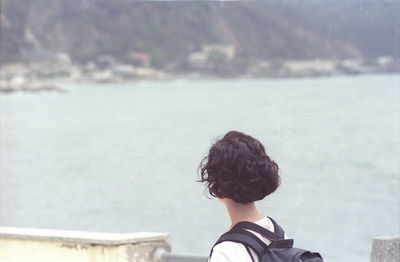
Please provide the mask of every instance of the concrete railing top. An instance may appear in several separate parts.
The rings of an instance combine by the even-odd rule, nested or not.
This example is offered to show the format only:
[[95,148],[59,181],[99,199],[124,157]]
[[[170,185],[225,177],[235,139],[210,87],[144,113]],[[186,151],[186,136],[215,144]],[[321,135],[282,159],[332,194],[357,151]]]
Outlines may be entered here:
[[61,230],[40,229],[32,228],[0,227],[0,238],[39,240],[57,241],[62,242],[84,243],[106,245],[117,245],[138,243],[160,241],[165,241],[169,238],[169,234],[165,233],[142,232],[132,233],[114,233],[92,232],[69,231]]
[[400,234],[396,234],[398,235],[393,235],[379,236],[374,238],[374,239],[379,240],[386,240],[391,241],[396,240],[400,240]]
[[375,237],[373,240],[371,255],[370,262],[399,262],[400,256],[400,234],[396,235]]

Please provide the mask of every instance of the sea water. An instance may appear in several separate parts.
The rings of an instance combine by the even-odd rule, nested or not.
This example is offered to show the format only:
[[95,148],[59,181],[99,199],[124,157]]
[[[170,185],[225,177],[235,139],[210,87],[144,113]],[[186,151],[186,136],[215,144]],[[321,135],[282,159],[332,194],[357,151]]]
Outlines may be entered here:
[[68,93],[47,92],[2,94],[0,100],[0,226],[7,226],[114,232],[154,231],[171,233],[172,251],[178,252],[207,254],[214,242],[230,225],[224,206],[215,199],[208,199],[203,193],[203,185],[197,182],[197,167],[213,142],[229,130],[240,130],[257,138],[265,145],[267,152],[278,164],[281,170],[282,184],[276,192],[258,203],[258,207],[281,224],[298,247],[319,251],[327,261],[369,262],[372,237],[400,233],[399,157],[400,153],[400,75],[369,75],[364,76],[293,79],[178,80],[170,81],[148,81],[119,84],[63,84]]

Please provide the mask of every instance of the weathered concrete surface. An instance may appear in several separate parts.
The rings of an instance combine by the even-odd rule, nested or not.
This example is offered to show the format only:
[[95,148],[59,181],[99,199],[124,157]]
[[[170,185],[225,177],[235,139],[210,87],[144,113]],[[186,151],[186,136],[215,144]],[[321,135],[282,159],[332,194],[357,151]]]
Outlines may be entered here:
[[170,250],[170,246],[166,241],[170,235],[162,233],[140,233],[120,234],[89,232],[66,231],[20,228],[8,228],[0,227],[0,262],[52,262],[56,261],[61,262],[127,262],[150,262],[153,258],[153,254],[156,249],[161,247]]
[[387,236],[377,237],[373,239],[372,249],[371,253],[371,257],[370,261],[373,262],[400,262],[400,235],[395,235],[393,236]]

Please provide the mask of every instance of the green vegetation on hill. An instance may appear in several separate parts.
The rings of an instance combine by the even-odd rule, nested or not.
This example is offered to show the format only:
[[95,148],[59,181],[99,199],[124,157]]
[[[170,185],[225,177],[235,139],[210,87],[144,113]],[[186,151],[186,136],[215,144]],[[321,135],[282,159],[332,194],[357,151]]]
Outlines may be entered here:
[[200,51],[204,45],[217,43],[236,46],[237,54],[236,63],[248,63],[254,60],[271,60],[293,59],[362,57],[373,58],[386,55],[399,57],[400,22],[399,13],[400,4],[394,0],[377,1],[371,0],[355,1],[333,0],[319,1],[313,0],[297,1],[281,0],[253,2],[155,2],[119,0],[3,0],[1,6],[1,49],[0,54],[1,64],[21,59],[21,50],[26,49],[48,50],[68,53],[74,61],[83,63],[92,60],[101,55],[109,55],[124,63],[131,52],[144,52],[150,54],[153,66],[159,68],[184,68],[188,55],[193,52]]

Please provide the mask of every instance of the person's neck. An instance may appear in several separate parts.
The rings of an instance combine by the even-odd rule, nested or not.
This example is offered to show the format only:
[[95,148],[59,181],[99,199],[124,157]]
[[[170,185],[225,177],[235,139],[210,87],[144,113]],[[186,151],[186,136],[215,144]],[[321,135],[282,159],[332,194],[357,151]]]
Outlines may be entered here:
[[242,221],[246,221],[255,222],[263,218],[264,216],[256,207],[254,202],[249,203],[245,204],[238,203],[230,199],[223,199],[223,203],[224,203],[228,211],[230,217],[231,223],[231,228],[236,224]]

